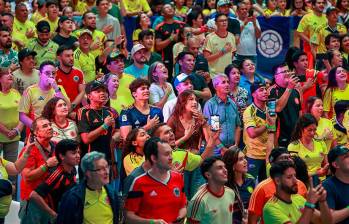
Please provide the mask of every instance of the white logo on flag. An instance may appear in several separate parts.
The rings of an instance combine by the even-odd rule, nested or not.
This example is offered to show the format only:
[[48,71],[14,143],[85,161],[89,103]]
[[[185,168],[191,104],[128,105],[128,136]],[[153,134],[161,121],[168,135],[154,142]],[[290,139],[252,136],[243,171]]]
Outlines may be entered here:
[[279,55],[282,50],[283,44],[283,40],[280,34],[277,32],[273,30],[266,30],[262,32],[261,36],[258,40],[258,49],[259,51],[264,57],[269,58],[273,58]]

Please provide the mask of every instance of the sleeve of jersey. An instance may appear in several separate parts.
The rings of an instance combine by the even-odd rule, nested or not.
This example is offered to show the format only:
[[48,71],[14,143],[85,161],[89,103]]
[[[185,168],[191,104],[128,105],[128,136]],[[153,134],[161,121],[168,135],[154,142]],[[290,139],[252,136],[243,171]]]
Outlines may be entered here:
[[254,119],[253,118],[252,112],[251,111],[251,107],[248,107],[243,113],[243,120],[244,126],[246,129],[250,127],[256,127],[256,123]]
[[89,111],[85,110],[84,111],[83,110],[80,118],[77,123],[78,123],[78,127],[79,133],[87,133],[91,131],[89,126],[88,117],[87,119],[88,112]]
[[326,91],[324,95],[323,102],[323,111],[327,112],[331,111],[331,102],[332,96],[331,92],[332,93],[331,89],[330,89],[326,90]]
[[263,208],[265,204],[264,199],[265,201],[265,193],[263,189],[257,186],[257,187],[253,192],[251,196],[249,205],[248,210],[250,212],[258,216],[262,216],[263,212]]
[[60,85],[59,87],[61,91],[61,92],[67,101],[68,100],[70,103],[70,100],[63,86]]
[[305,26],[307,18],[307,17],[304,16],[301,20],[297,28],[297,32],[304,32],[305,30]]
[[21,112],[28,114],[30,112],[31,102],[31,93],[30,89],[26,89],[23,94],[21,98],[19,103],[19,107],[18,111]]
[[61,173],[60,169],[56,169],[55,171],[51,173],[49,177],[34,190],[40,195],[40,196],[45,197],[49,194],[57,183],[62,177],[62,173]]
[[188,160],[186,165],[185,170],[189,171],[193,171],[195,169],[200,166],[202,159],[200,155],[197,155],[190,152],[188,152]]
[[150,11],[150,7],[148,3],[148,1],[144,0],[141,1],[143,7],[143,11],[146,12],[146,13]]
[[129,110],[122,110],[119,117],[119,121],[120,127],[125,126],[132,126],[130,112]]
[[294,141],[293,143],[290,143],[287,148],[288,150],[291,154],[296,154],[296,156],[299,152],[299,147],[300,149],[299,144],[298,142],[297,145]]
[[264,208],[263,211],[263,218],[265,223],[286,223],[291,221],[289,217],[285,214],[285,211],[280,210],[280,208],[276,206],[273,205],[275,204],[267,203]]
[[128,211],[137,212],[139,209],[141,201],[143,197],[144,193],[141,188],[141,186],[138,182],[139,179],[136,179],[131,187],[126,199],[125,204],[125,209]]
[[191,198],[193,199],[188,203],[187,212],[187,216],[190,221],[190,223],[200,223],[201,220],[202,222],[204,215],[209,211],[206,211],[206,206],[204,202],[202,200],[201,194],[197,194],[195,198]]

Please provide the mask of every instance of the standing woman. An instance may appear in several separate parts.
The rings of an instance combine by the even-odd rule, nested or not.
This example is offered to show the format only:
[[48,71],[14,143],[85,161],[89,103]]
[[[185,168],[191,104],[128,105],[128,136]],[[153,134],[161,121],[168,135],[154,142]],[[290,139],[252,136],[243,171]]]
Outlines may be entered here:
[[338,66],[331,69],[328,75],[328,84],[324,94],[323,102],[324,112],[325,117],[331,119],[333,116],[335,103],[340,100],[349,100],[349,87],[347,83],[347,72],[342,66]]
[[344,25],[345,25],[348,30],[349,26],[349,0],[338,0],[336,4],[336,6],[339,11],[338,15],[339,17],[339,22]]
[[240,80],[240,72],[239,67],[235,64],[229,64],[225,69],[225,74],[229,77],[230,89],[229,97],[233,100],[238,108],[239,113],[241,118],[243,113],[245,109],[248,105],[248,91],[244,88],[239,86]]
[[150,92],[149,103],[160,108],[164,108],[163,107],[167,101],[174,99],[176,97],[173,90],[172,86],[168,81],[167,83],[168,75],[168,70],[164,64],[160,62],[155,62],[149,67],[148,74],[148,80],[151,84],[149,90]]
[[178,96],[177,103],[172,114],[167,123],[172,129],[175,135],[176,142],[176,146],[182,149],[186,149],[194,153],[194,154],[198,154],[199,150],[201,146],[202,140],[208,140],[210,132],[209,127],[206,121],[201,113],[197,109],[198,103],[193,91],[191,90],[186,90]]
[[133,42],[134,45],[138,43],[139,41],[138,36],[141,31],[150,29],[153,33],[154,31],[155,30],[151,29],[151,21],[147,14],[145,13],[140,13],[139,16],[136,17],[136,28],[133,32],[132,38]]
[[19,120],[19,114],[18,110],[19,102],[21,97],[20,93],[16,90],[12,88],[13,81],[13,77],[8,69],[2,68],[4,69],[0,69],[0,154],[3,153],[3,158],[14,163],[17,159],[20,134],[24,126]]
[[42,116],[46,118],[52,122],[53,136],[50,140],[56,144],[64,139],[70,139],[79,142],[80,140],[78,133],[78,129],[76,123],[72,120],[68,118],[69,110],[66,102],[63,98],[55,97],[48,101],[44,108],[42,112]]
[[323,117],[323,104],[322,99],[315,96],[309,97],[306,103],[306,113],[309,113],[314,116],[318,123],[316,131],[316,138],[325,142],[327,147],[327,153],[328,153],[330,149],[334,147],[336,144],[335,140],[336,136],[334,128],[333,123],[332,121],[328,119]]
[[256,184],[255,180],[252,176],[247,174],[248,168],[248,164],[244,153],[237,148],[233,146],[224,154],[223,158],[228,174],[228,181],[226,184],[229,188],[233,189],[236,195],[233,208],[234,212],[233,213],[233,224],[247,224],[247,213],[246,209],[248,208],[251,195]]
[[316,139],[315,135],[317,128],[317,122],[314,116],[310,114],[304,114],[298,120],[291,139],[291,142],[288,146],[288,150],[291,154],[295,154],[305,161],[308,168],[308,173],[313,176],[314,186],[316,186],[319,182],[319,177],[325,177],[327,173],[328,169],[327,154],[327,148],[325,142],[321,140]]
[[123,156],[123,165],[125,172],[127,176],[136,168],[140,166],[141,166],[144,161],[144,154],[143,150],[145,142],[150,138],[150,137],[146,131],[142,128],[135,128],[129,133],[127,137],[124,145]]

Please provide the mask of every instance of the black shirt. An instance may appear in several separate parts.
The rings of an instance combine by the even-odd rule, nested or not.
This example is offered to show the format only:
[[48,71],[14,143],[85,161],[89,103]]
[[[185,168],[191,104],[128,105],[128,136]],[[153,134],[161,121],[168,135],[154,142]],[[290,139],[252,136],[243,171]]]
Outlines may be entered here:
[[60,46],[62,45],[66,45],[67,46],[75,49],[77,47],[74,44],[79,40],[76,37],[70,36],[68,38],[64,37],[59,34],[57,34],[52,40]]

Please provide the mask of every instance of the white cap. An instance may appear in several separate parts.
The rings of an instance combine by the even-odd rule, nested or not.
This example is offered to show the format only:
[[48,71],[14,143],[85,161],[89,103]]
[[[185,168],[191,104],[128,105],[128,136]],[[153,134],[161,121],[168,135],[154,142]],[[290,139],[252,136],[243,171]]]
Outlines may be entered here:
[[131,57],[133,57],[135,53],[142,49],[146,49],[144,48],[146,47],[141,44],[137,44],[135,45],[134,45],[131,51]]

